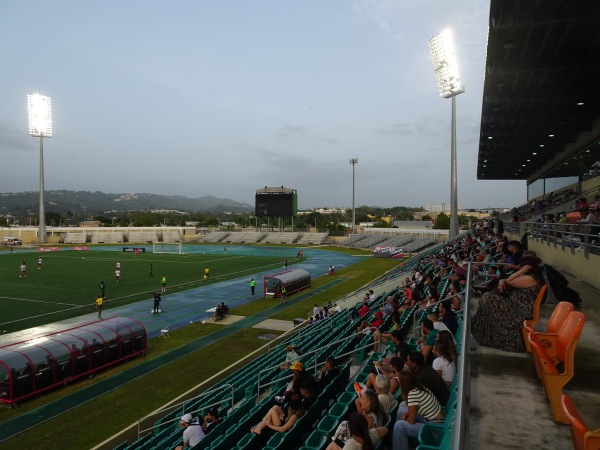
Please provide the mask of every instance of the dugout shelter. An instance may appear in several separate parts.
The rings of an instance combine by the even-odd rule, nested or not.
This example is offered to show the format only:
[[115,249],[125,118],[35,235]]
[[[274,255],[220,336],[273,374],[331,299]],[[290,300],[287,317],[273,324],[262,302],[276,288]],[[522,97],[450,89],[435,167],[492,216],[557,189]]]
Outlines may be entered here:
[[41,336],[31,340],[13,343],[0,347],[0,402],[13,405],[30,397],[106,368],[141,354],[145,354],[147,341],[145,328],[138,320],[121,317],[114,317],[96,321],[61,331]]
[[311,286],[311,278],[310,273],[302,269],[292,269],[273,274],[264,276],[264,297],[281,297],[281,286],[285,285],[287,295],[291,294]]

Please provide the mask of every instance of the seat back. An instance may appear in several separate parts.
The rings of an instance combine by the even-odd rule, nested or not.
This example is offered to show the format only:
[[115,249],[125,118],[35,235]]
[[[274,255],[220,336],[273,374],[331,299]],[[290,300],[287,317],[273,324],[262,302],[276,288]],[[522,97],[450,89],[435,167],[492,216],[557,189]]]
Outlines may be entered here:
[[566,394],[563,394],[561,398],[561,407],[571,425],[571,432],[574,448],[576,450],[584,450],[584,436],[589,431],[574,403],[570,397]]
[[548,284],[544,284],[541,288],[536,299],[534,303],[533,313],[533,317],[530,323],[534,327],[540,320],[540,309],[543,302],[548,288]]
[[574,306],[573,303],[563,301],[558,303],[558,304],[554,309],[550,318],[548,322],[547,329],[547,333],[557,333],[561,327],[564,321],[570,312],[574,310]]
[[573,340],[578,339],[586,320],[586,318],[584,314],[580,312],[572,311],[567,316],[558,332],[557,339],[557,345],[556,356],[564,363],[566,364],[567,352]]

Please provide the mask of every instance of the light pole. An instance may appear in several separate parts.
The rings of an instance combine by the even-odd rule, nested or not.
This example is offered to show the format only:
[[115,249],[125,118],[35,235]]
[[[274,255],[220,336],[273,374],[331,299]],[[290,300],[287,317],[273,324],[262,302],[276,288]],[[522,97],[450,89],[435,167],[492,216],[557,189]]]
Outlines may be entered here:
[[29,130],[31,136],[40,138],[40,171],[39,180],[40,184],[39,201],[39,243],[44,245],[46,236],[45,225],[44,192],[44,175],[43,152],[43,137],[52,138],[52,122],[51,99],[52,98],[39,94],[27,94],[28,106]]
[[358,164],[358,158],[352,158],[348,161],[352,166],[352,234],[356,234],[355,217],[355,165]]
[[464,86],[460,84],[458,69],[454,47],[450,30],[446,29],[441,33],[429,40],[429,45],[434,67],[439,92],[442,97],[452,99],[451,149],[451,188],[450,211],[450,224],[449,237],[454,239],[458,234],[458,212],[457,189],[457,167],[456,144],[456,101],[455,97],[465,91]]

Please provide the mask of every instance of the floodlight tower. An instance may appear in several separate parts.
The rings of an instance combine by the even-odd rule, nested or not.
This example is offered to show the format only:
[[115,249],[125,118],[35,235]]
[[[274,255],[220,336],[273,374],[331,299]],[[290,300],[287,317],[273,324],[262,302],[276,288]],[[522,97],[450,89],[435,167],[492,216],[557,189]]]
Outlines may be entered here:
[[356,234],[355,219],[355,165],[358,164],[358,158],[352,158],[348,161],[352,166],[352,234]]
[[452,98],[452,104],[451,147],[451,185],[450,224],[449,237],[452,238],[458,236],[458,212],[457,189],[457,167],[456,144],[456,96],[465,92],[464,85],[460,84],[458,69],[451,31],[448,29],[428,40],[438,87],[440,95],[444,98]]
[[45,244],[45,220],[44,197],[44,175],[43,152],[43,137],[51,138],[52,134],[52,122],[51,99],[52,98],[39,94],[28,94],[27,98],[28,102],[29,130],[31,136],[40,138],[40,174],[39,179],[40,183],[39,202],[39,244]]

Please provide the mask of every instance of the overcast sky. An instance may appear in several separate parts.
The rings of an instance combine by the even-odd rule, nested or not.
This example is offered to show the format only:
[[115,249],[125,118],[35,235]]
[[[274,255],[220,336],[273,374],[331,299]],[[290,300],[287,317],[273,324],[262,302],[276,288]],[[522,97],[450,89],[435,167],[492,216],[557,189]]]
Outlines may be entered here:
[[255,191],[265,186],[284,186],[297,189],[299,208],[352,206],[352,169],[348,158],[356,158],[356,204],[389,207],[449,203],[451,100],[439,97],[427,41],[446,27],[453,30],[465,93],[457,97],[458,175],[458,203],[466,208],[508,207],[525,202],[525,182],[476,181],[476,171],[489,7],[489,1],[457,0],[450,5],[447,0],[348,0],[74,1],[31,1],[3,0],[0,4],[1,69],[0,74],[0,193],[39,190],[39,140],[28,135],[26,94],[40,92],[52,98],[54,136],[44,141],[46,190],[62,189],[113,192],[143,192],[194,197],[210,195],[253,204]]

